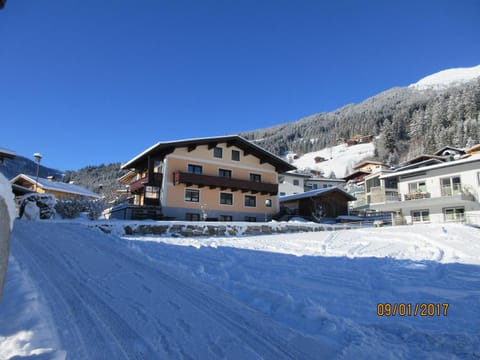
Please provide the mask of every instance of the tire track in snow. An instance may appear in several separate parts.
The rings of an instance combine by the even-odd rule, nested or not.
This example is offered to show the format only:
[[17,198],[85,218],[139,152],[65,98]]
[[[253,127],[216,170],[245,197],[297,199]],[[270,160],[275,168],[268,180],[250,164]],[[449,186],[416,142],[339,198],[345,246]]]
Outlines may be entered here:
[[[106,359],[139,359],[154,358],[156,353],[149,344],[145,343],[141,336],[137,333],[114,311],[90,289],[82,282],[78,280],[78,274],[74,274],[68,267],[61,265],[60,257],[44,249],[54,249],[45,244],[48,240],[40,235],[33,239],[23,235],[20,241],[16,241],[23,249],[23,254],[30,258],[36,265],[49,289],[52,293],[45,291],[45,297],[49,298],[49,304],[55,304],[55,309],[60,302],[62,311],[53,310],[55,319],[60,321],[62,312],[69,316],[61,322],[69,322],[61,327],[65,329],[73,327],[73,343],[72,345],[70,329],[68,334],[59,334],[62,339],[69,342],[69,347],[78,349],[77,353],[69,354],[69,358],[78,359],[99,359],[104,353]],[[84,330],[88,328],[88,333]]]
[[[223,291],[213,287],[195,282],[189,277],[184,278],[167,274],[162,268],[131,249],[121,240],[78,225],[38,223],[33,237],[27,223],[17,227],[16,242],[21,242],[29,256],[38,263],[38,268],[42,268],[53,290],[46,293],[51,308],[63,303],[55,314],[55,319],[63,323],[62,328],[70,322],[77,323],[77,340],[67,338],[70,334],[63,334],[62,338],[71,351],[79,346],[84,350],[76,353],[69,353],[69,358],[153,359],[165,356],[169,358],[194,358],[203,357],[214,358],[234,356],[287,359],[306,359],[327,353],[331,355],[331,349],[308,337],[274,321],[238,301]],[[134,279],[138,289],[148,285],[155,293],[140,295],[142,301],[135,303],[133,297],[117,296],[128,289],[117,284],[129,276],[125,284]],[[98,259],[108,259],[109,267],[97,272]],[[57,233],[53,241],[46,235],[54,228]],[[212,335],[208,341],[200,342],[204,334]],[[142,325],[148,330],[138,329],[142,334],[134,329]],[[149,317],[150,321],[146,324],[144,319]],[[153,312],[161,310],[158,316]],[[118,269],[115,262],[123,268]],[[164,311],[166,305],[170,310]]]
[[[280,335],[273,332],[268,328],[263,328],[261,318],[267,319],[263,314],[257,313],[253,314],[252,309],[242,305],[241,313],[234,310],[230,307],[225,306],[222,302],[197,289],[190,286],[180,280],[165,273],[151,266],[134,259],[127,255],[122,253],[118,253],[115,255],[123,257],[125,262],[130,262],[135,267],[144,269],[146,273],[153,272],[157,280],[162,282],[167,287],[173,290],[201,312],[205,312],[216,319],[220,324],[227,328],[260,356],[266,358],[297,359],[303,359],[316,358],[318,354],[313,356],[311,352],[306,353],[302,349],[296,348],[291,344],[286,343],[285,338]],[[246,314],[253,315],[252,319],[245,317]]]

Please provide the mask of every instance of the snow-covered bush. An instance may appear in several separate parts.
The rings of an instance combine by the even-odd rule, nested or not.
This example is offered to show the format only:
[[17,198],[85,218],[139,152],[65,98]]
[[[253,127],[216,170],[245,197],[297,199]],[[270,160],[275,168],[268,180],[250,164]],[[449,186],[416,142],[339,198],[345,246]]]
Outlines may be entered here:
[[70,219],[77,218],[83,210],[84,208],[83,202],[75,199],[61,199],[63,200],[58,200],[55,206],[56,211],[62,218],[66,219]]
[[81,213],[86,212],[89,219],[92,220],[98,219],[102,212],[104,208],[104,203],[100,200],[78,199],[65,199],[57,201],[55,208],[57,212],[62,218],[71,219],[79,217]]
[[99,218],[101,216],[105,206],[104,202],[100,200],[88,200],[86,204],[86,211],[88,212],[88,216],[90,220],[95,220]]
[[[28,220],[45,219],[51,219],[55,217],[55,206],[56,200],[55,196],[51,194],[47,194],[31,193],[23,196],[20,201],[20,214],[19,214],[21,218],[27,218]],[[34,208],[36,206],[38,210]]]

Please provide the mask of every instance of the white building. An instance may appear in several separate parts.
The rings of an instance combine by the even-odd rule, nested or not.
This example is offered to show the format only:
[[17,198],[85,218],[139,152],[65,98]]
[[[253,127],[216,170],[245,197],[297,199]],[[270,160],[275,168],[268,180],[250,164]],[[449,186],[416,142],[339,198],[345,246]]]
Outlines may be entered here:
[[385,201],[370,204],[371,208],[380,211],[390,211],[395,213],[393,223],[400,224],[407,224],[427,222],[439,223],[452,221],[474,223],[480,223],[480,205],[479,201],[480,191],[480,155],[471,155],[470,157],[409,169],[404,169],[380,175],[378,179],[379,183],[388,184],[394,192],[396,183],[398,191],[398,201],[386,201],[393,199],[387,196]]
[[295,173],[285,173],[279,174],[279,196],[286,196],[290,195],[299,194],[305,192],[305,181],[311,176],[305,174]]

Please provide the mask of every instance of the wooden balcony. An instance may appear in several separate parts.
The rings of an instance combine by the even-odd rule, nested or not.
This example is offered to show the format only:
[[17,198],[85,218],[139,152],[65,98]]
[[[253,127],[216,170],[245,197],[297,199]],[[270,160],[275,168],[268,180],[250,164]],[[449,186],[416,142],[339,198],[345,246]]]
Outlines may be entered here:
[[255,182],[246,180],[234,179],[225,177],[183,172],[174,172],[174,184],[184,184],[188,186],[195,185],[202,187],[207,186],[210,188],[230,189],[233,191],[239,190],[243,192],[248,192],[265,194],[276,195],[278,192],[278,184],[273,184],[261,182]]
[[141,189],[146,185],[161,186],[163,175],[160,173],[154,173],[154,178],[150,182],[148,176],[141,178],[130,183],[130,192],[133,193],[137,192]]

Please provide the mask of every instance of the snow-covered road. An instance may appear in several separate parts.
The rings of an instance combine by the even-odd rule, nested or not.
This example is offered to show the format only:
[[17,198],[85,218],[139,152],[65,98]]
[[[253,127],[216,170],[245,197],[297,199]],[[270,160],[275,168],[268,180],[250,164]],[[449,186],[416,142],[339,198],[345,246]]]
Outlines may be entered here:
[[68,354],[68,359],[124,359],[193,358],[197,359],[232,358],[304,359],[315,358],[320,354],[331,356],[333,351],[318,340],[301,334],[242,304],[226,292],[162,268],[161,264],[150,262],[138,252],[133,252],[120,240],[86,228],[81,225],[42,222],[30,223],[20,221],[16,224],[12,244],[12,254],[15,261],[28,275],[36,286],[40,288],[43,299],[51,313],[51,323],[57,331],[58,342],[57,347]]
[[[3,302],[0,306],[0,359],[43,354],[39,359],[149,359],[213,359],[218,358],[309,359],[476,359],[480,358],[480,230],[457,224],[413,226],[241,237],[176,238],[169,236],[125,236],[120,234],[124,224],[111,222],[112,234],[104,234],[94,223],[34,222],[17,221],[12,235],[11,258]],[[450,304],[446,315],[422,316],[377,316],[377,303],[417,304],[421,303]]]

